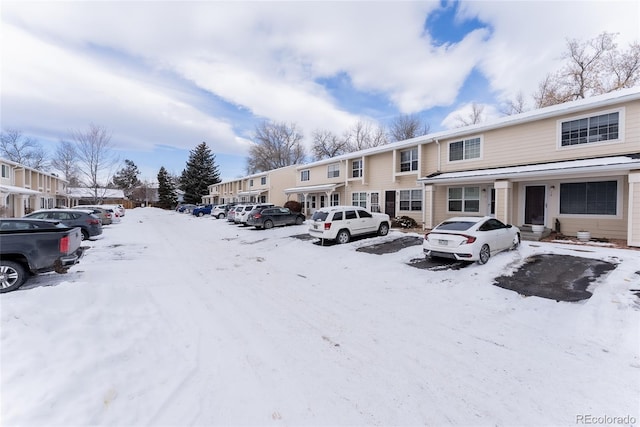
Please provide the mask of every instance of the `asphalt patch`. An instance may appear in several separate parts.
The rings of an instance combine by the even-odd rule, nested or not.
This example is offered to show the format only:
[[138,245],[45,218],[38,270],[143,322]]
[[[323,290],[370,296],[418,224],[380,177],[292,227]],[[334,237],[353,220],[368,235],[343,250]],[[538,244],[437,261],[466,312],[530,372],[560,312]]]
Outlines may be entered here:
[[454,270],[458,270],[466,267],[474,263],[473,262],[463,261],[459,261],[454,259],[433,257],[428,257],[424,257],[418,258],[413,259],[408,262],[408,265],[416,268],[429,270],[431,271]]
[[507,289],[515,291],[524,296],[535,296],[560,301],[574,302],[590,298],[593,294],[586,289],[601,276],[616,268],[616,264],[599,260],[566,255],[540,254],[527,258],[522,266],[510,276],[500,276],[495,279],[494,285]]
[[424,240],[423,237],[417,236],[405,236],[393,240],[357,248],[356,251],[379,255],[393,253],[397,252],[405,248],[422,244]]

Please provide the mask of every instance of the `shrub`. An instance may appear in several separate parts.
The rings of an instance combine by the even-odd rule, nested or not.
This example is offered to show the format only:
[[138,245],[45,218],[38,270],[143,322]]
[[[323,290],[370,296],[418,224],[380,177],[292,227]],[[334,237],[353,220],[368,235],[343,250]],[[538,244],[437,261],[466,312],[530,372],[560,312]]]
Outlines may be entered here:
[[288,200],[284,205],[285,208],[289,208],[292,212],[301,212],[302,208],[302,204],[300,202],[293,200]]
[[392,222],[392,227],[407,228],[417,228],[418,226],[417,222],[413,219],[413,218],[405,216],[401,216],[403,217],[396,217]]

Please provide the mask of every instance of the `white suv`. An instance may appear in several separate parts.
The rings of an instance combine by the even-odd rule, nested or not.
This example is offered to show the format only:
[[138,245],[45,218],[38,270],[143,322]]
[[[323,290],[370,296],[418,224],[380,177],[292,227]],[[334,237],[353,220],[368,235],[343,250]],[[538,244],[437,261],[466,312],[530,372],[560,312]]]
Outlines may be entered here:
[[387,235],[390,227],[390,218],[387,214],[377,213],[372,213],[362,207],[352,206],[333,206],[319,209],[313,215],[309,231],[310,236],[317,238],[329,240],[335,240],[337,243],[342,244],[349,242],[352,236],[371,234],[376,233],[381,236]]

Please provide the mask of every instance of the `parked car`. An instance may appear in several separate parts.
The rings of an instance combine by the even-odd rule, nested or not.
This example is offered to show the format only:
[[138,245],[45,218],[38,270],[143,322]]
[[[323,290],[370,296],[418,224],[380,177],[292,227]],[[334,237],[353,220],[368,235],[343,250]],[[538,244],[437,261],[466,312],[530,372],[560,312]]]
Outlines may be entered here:
[[214,206],[211,204],[206,204],[208,205],[198,206],[194,208],[193,208],[191,213],[196,216],[201,217],[205,215],[210,215]]
[[240,210],[244,209],[244,205],[238,204],[229,209],[227,216],[227,221],[233,223],[235,223],[235,215],[238,210]]
[[196,208],[197,206],[194,204],[182,204],[181,206],[180,204],[176,210],[181,213],[191,213],[192,209]]
[[86,206],[81,205],[71,208],[74,209],[84,209],[91,210],[94,215],[98,216],[101,220],[102,225],[109,225],[113,223],[113,219],[114,213],[112,209],[108,209],[94,206]]
[[271,203],[264,203],[260,204],[247,204],[242,206],[244,207],[240,210],[236,210],[234,218],[234,223],[239,224],[246,225],[248,216],[251,211],[259,207],[270,207],[275,206]]
[[502,222],[492,217],[486,216],[484,217],[453,217],[439,224],[425,235],[423,246],[424,253],[430,257],[440,257],[466,261],[476,261],[480,264],[485,264],[492,255],[504,250],[517,248],[521,240],[519,228]]
[[258,207],[249,212],[246,223],[248,225],[253,226],[258,229],[264,228],[269,229],[275,226],[298,225],[302,224],[306,218],[302,213],[297,212],[293,212],[288,208],[274,206],[272,207]]
[[89,210],[77,209],[42,209],[24,216],[25,218],[42,219],[47,219],[56,220],[70,227],[81,227],[82,240],[86,240],[101,235],[103,231],[100,219]]
[[229,210],[235,206],[236,206],[236,203],[229,203],[227,204],[223,204],[214,206],[211,212],[212,216],[218,219],[222,219],[226,217],[227,217]]
[[325,240],[335,240],[337,243],[342,244],[349,242],[352,236],[371,234],[376,233],[381,236],[387,235],[390,227],[390,220],[389,215],[381,213],[372,213],[364,208],[355,206],[333,206],[319,209],[313,214],[311,223],[309,229],[309,234],[313,237]]
[[31,275],[53,271],[60,273],[64,273],[82,257],[84,250],[81,246],[82,237],[81,230],[77,227],[68,227],[60,222],[27,218],[0,218],[0,282],[0,293],[10,292],[19,288],[28,280]]

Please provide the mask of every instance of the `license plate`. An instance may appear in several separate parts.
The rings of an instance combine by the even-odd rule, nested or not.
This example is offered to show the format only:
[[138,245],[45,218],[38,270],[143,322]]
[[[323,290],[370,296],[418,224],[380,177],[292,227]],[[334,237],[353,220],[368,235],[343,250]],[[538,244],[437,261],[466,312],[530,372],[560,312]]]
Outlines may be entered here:
[[313,227],[314,229],[318,229],[318,225],[314,224]]
[[439,245],[446,246],[448,245],[448,241],[446,240],[439,239],[438,242]]

